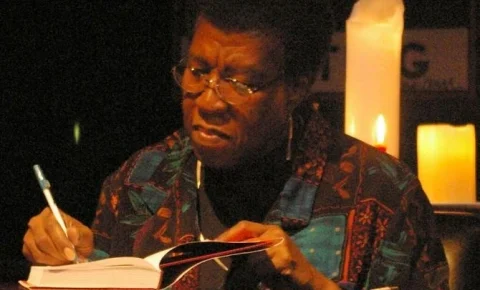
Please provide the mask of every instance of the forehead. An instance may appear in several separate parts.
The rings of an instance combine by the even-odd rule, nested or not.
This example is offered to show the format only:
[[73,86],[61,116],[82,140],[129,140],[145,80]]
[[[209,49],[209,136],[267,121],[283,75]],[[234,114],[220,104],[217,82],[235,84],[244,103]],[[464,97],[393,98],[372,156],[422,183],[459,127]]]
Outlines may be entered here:
[[192,40],[189,51],[190,57],[197,57],[209,62],[211,65],[233,65],[257,67],[274,66],[278,66],[279,62],[282,58],[283,51],[279,42],[275,40],[272,36],[268,37],[259,33],[249,32],[233,32],[225,31],[215,26],[204,18],[200,17],[197,22],[196,28]]

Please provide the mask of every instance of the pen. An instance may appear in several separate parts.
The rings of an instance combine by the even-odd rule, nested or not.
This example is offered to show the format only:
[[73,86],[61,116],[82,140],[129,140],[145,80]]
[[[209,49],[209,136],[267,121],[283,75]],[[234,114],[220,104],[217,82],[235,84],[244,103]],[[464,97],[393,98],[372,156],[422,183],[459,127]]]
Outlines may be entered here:
[[[50,182],[46,179],[39,165],[35,164],[33,167],[35,174],[36,177],[39,183],[45,197],[47,201],[48,205],[54,216],[54,217],[67,237],[68,239],[67,229],[65,223],[55,202],[53,198],[52,194],[50,190],[51,186]],[[75,258],[74,261],[77,262],[77,258]]]

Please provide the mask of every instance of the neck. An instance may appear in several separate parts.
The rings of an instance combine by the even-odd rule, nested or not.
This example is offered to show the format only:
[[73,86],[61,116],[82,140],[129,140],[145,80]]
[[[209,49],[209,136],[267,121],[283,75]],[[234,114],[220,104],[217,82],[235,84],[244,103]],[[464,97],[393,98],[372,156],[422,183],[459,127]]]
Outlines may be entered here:
[[291,162],[286,160],[286,144],[282,144],[282,145],[272,150],[267,154],[261,157],[256,158],[240,164],[232,168],[222,169],[210,168],[206,168],[206,173],[220,176],[227,181],[257,178],[265,173],[272,172],[281,172],[291,168]]

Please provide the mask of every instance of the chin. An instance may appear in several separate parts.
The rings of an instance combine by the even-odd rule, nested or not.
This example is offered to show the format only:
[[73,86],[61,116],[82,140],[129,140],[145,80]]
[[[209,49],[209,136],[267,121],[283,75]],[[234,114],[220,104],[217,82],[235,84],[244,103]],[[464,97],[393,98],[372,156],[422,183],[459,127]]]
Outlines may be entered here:
[[194,152],[197,158],[201,161],[203,165],[210,168],[221,169],[230,169],[235,167],[238,163],[238,158],[234,158],[235,154],[233,154],[227,150],[222,151],[218,150],[211,150],[204,148],[198,148],[194,145]]

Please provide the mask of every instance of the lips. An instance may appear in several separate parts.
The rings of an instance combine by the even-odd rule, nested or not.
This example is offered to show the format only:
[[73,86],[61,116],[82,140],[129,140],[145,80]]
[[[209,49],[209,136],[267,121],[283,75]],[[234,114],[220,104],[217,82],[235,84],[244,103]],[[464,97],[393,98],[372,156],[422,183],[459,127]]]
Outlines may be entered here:
[[194,132],[199,138],[211,141],[219,140],[217,141],[226,140],[230,140],[231,136],[217,129],[213,128],[206,128],[202,126],[198,125],[194,125],[193,128]]

